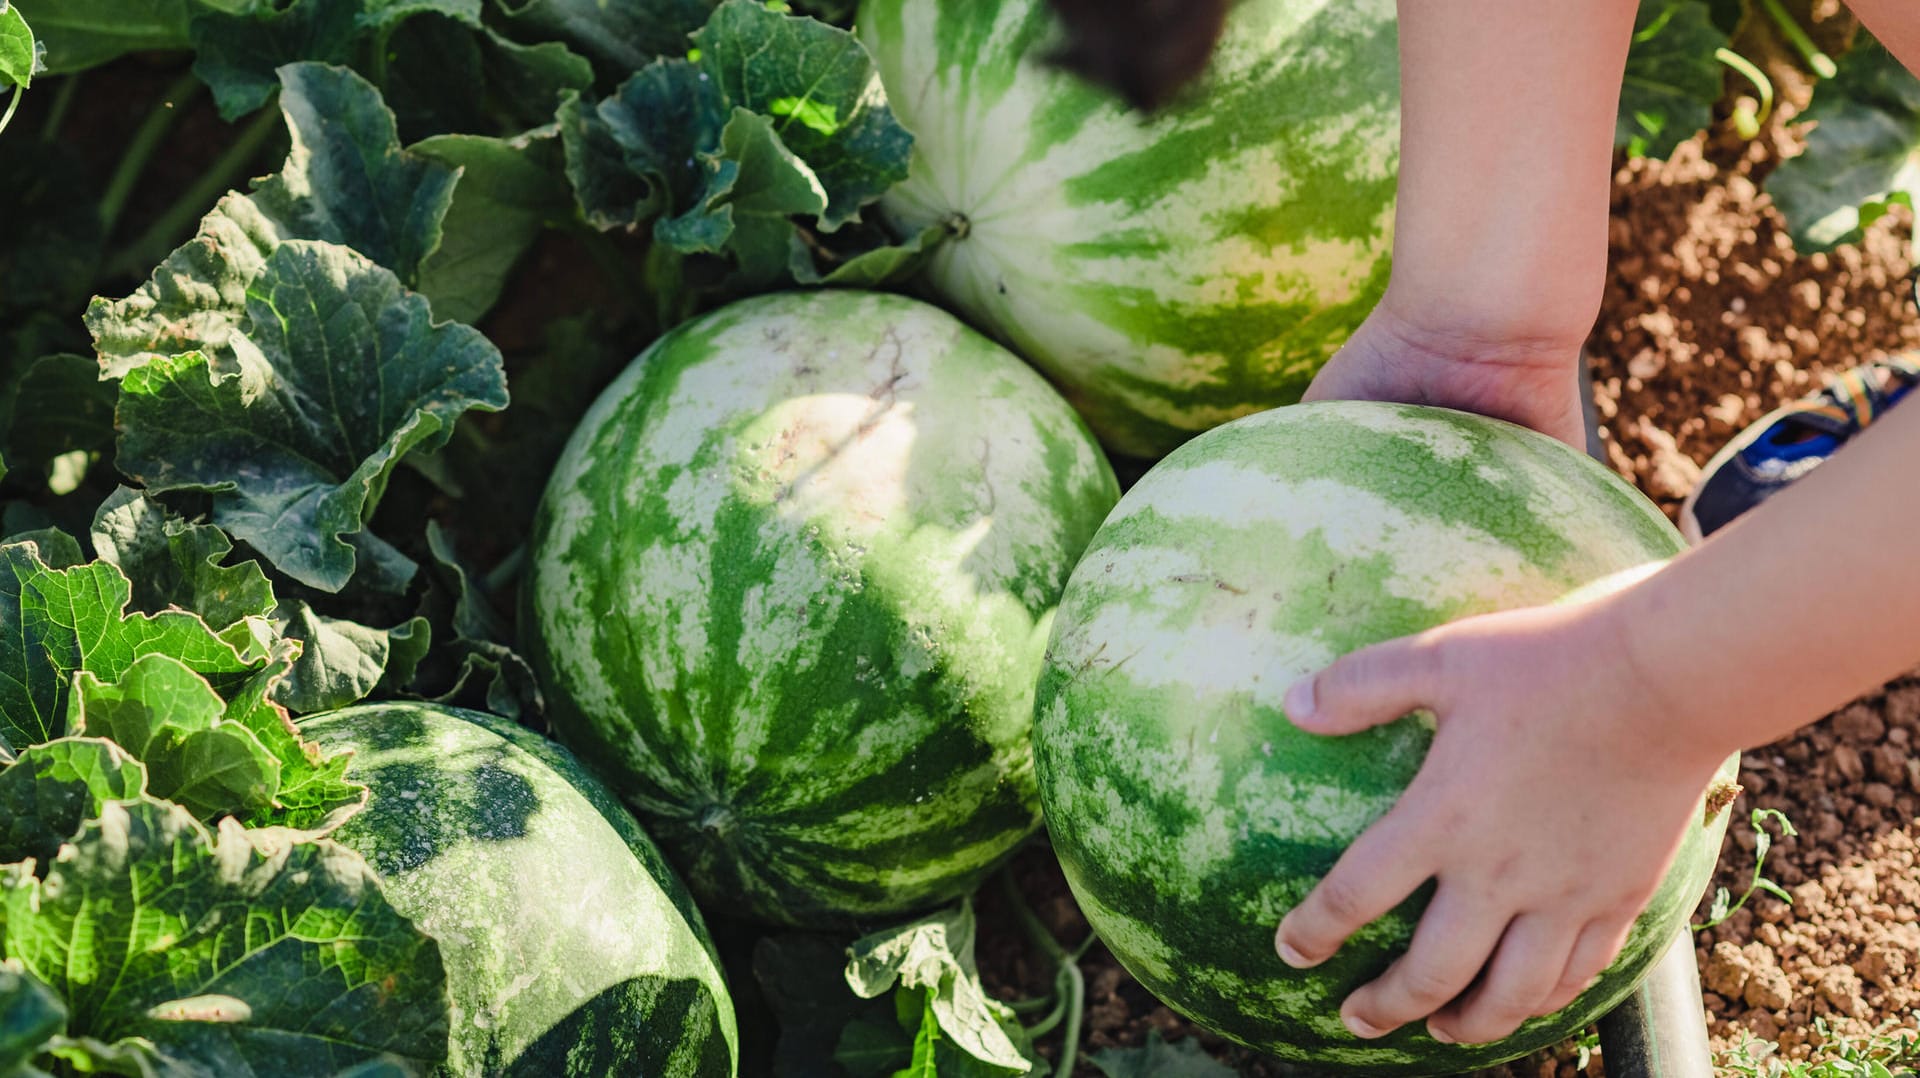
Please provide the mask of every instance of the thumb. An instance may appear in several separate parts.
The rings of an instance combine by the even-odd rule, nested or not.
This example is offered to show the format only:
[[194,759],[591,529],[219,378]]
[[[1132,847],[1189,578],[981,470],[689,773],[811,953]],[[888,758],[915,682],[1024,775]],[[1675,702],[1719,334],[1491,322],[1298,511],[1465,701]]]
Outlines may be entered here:
[[1412,637],[1357,650],[1290,685],[1282,701],[1288,719],[1307,732],[1323,735],[1352,734],[1393,721],[1421,708],[1435,706],[1439,693],[1437,651],[1430,645]]

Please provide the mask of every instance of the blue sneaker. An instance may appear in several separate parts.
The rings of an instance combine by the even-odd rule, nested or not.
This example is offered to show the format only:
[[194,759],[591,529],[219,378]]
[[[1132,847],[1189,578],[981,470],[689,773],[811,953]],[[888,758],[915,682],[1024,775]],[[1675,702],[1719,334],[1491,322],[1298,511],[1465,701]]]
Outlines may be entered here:
[[1920,355],[1911,355],[1846,371],[1821,390],[1770,413],[1743,431],[1710,460],[1681,511],[1681,530],[1689,541],[1696,544],[1813,469],[1920,385]]

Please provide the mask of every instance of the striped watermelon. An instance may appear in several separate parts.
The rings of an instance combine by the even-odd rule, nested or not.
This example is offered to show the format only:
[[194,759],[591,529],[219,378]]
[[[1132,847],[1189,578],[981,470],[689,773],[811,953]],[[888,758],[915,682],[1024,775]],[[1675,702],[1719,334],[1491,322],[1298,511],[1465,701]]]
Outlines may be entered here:
[[563,738],[606,773],[686,873],[704,906],[782,923],[820,923],[895,914],[964,893],[1039,824],[1029,736],[1032,697],[1054,608],[1075,560],[1119,495],[1113,474],[1079,418],[1034,372],[941,310],[904,297],[837,291],[778,295],[743,302],[672,331],[632,365],[588,413],[557,467],[535,526],[529,587],[533,653]]
[[1110,449],[1136,457],[1158,457],[1194,434],[1250,412],[1296,401],[1313,375],[1373,307],[1387,283],[1398,160],[1398,60],[1394,0],[1247,0],[1237,5],[1211,71],[1189,101],[1147,120],[1046,62],[1059,34],[1043,0],[864,0],[857,31],[875,58],[893,110],[917,138],[909,179],[887,195],[882,212],[903,235],[946,222],[952,234],[931,261],[925,282],[938,297],[1040,367],[1066,392]]
[[1423,897],[1365,930],[1333,960],[1312,971],[1292,971],[1274,954],[1274,928],[1366,826],[1386,812],[1419,768],[1432,727],[1413,718],[1348,738],[1316,738],[1292,727],[1280,707],[1289,683],[1348,651],[1473,614],[1554,601],[1579,586],[1679,552],[1682,539],[1650,503],[1609,471],[1552,439],[1500,422],[1432,408],[1345,402],[1294,406],[1243,419],[1190,442],[1147,475],[1107,521],[1067,586],[1037,697],[1035,748],[1048,824],[1074,893],[1103,940],[1144,985],[1172,1006],[1235,1041],[1333,1071],[1372,1074],[1449,1074],[1491,1065],[1563,1039],[1620,1001],[1678,933],[1713,870],[1726,817],[1717,811],[1692,835],[1616,966],[1570,1007],[1493,1046],[1441,1046],[1416,1024],[1377,1042],[1353,1039],[1337,1015],[1345,994],[1378,974],[1410,938]]
[[353,708],[305,720],[302,731],[330,750],[353,750],[349,776],[371,787],[370,805],[334,836],[372,863],[392,904],[438,941],[446,964],[454,1018],[445,1075],[559,1078],[628,1074],[659,1078],[724,1078],[735,1073],[739,1048],[733,1007],[701,916],[657,849],[613,796],[562,750],[529,731],[491,716],[421,704],[388,704]]

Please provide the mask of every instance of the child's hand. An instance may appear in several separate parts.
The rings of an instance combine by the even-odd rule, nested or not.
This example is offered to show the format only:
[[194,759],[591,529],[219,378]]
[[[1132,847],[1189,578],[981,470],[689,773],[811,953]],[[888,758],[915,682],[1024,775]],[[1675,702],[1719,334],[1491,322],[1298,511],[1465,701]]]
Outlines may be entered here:
[[1585,331],[1578,324],[1562,341],[1534,341],[1491,329],[1482,334],[1432,318],[1398,312],[1391,296],[1376,309],[1316,378],[1305,395],[1306,400],[1351,399],[1437,405],[1504,419],[1534,429],[1585,450],[1585,428],[1578,384],[1580,335]]
[[1286,712],[1300,728],[1327,736],[1354,733],[1424,708],[1437,715],[1437,734],[1419,775],[1391,812],[1360,838],[1278,929],[1280,957],[1299,967],[1324,962],[1353,932],[1393,908],[1429,878],[1439,884],[1408,951],[1384,975],[1349,996],[1341,1014],[1358,1036],[1378,1036],[1423,1017],[1436,1040],[1477,1044],[1505,1037],[1528,1018],[1562,1009],[1613,961],[1634,921],[1660,883],[1726,750],[1688,743],[1686,719],[1670,702],[1652,698],[1634,663],[1616,603],[1602,601],[1522,610],[1463,620],[1420,635],[1357,651],[1291,688]]

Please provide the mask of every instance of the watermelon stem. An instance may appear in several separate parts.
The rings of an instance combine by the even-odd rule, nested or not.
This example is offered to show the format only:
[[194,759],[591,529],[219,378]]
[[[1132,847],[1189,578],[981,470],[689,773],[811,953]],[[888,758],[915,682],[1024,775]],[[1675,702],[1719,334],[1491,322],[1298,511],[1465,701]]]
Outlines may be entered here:
[[1036,1040],[1051,1033],[1064,1022],[1062,1042],[1054,1070],[1056,1074],[1071,1075],[1076,1064],[1085,1007],[1085,981],[1077,961],[1098,938],[1093,932],[1070,952],[1063,947],[1032,910],[1008,869],[998,873],[1003,895],[1030,941],[1057,965],[1054,993],[1055,1005],[1048,1015],[1026,1028],[1029,1035]]

